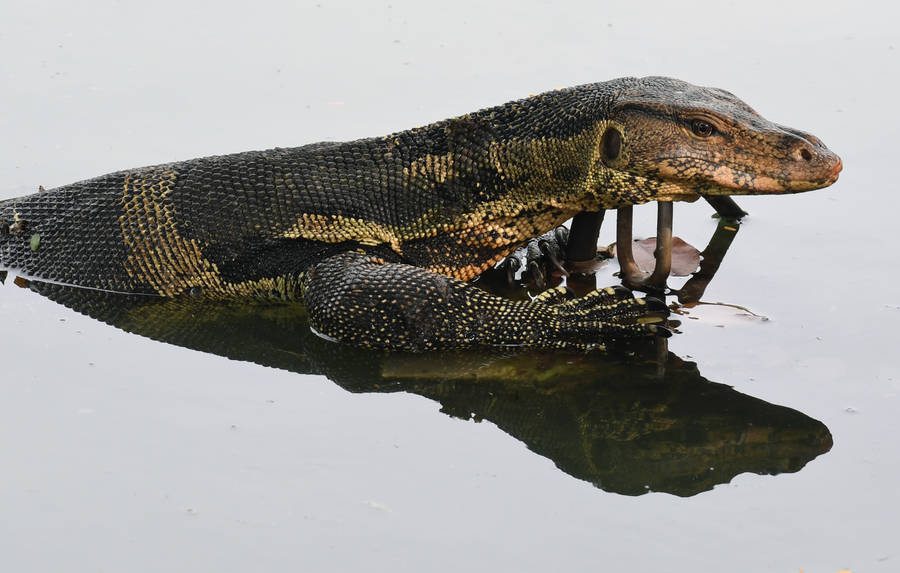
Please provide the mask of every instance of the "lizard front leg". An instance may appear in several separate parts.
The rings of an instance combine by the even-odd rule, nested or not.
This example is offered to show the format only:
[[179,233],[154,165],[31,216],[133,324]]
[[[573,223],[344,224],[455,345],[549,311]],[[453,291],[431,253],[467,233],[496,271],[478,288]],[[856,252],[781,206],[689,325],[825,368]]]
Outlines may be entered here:
[[565,289],[552,289],[533,300],[513,301],[489,294],[466,283],[405,264],[387,262],[374,256],[356,252],[334,255],[309,269],[303,279],[303,295],[311,325],[318,333],[338,341],[365,346],[418,351],[424,350],[486,346],[519,346],[585,349],[602,348],[607,342],[641,336],[668,335],[668,329],[637,321],[640,316],[665,312],[658,301],[634,299],[625,289],[602,289],[576,300],[566,300]]
[[560,226],[531,240],[505,258],[498,266],[496,270],[505,277],[508,284],[514,285],[516,272],[522,269],[522,281],[543,291],[557,277],[568,277],[572,272],[576,275],[592,273],[597,269],[597,242],[605,211],[581,212],[573,218],[570,228]]

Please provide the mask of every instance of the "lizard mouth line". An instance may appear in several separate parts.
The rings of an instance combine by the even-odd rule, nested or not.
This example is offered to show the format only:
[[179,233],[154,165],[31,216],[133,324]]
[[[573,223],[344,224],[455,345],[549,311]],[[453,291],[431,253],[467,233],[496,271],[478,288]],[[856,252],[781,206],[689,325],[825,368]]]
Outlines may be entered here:
[[[714,161],[688,156],[666,157],[664,161],[688,159],[711,167],[709,172],[699,176],[703,181],[710,182],[712,186],[693,190],[697,195],[746,194],[782,192],[789,193],[807,191],[829,186],[837,180],[842,167],[840,159],[835,162],[830,172],[823,171],[824,176],[820,178],[791,179],[764,172],[750,172],[743,167],[727,161]],[[663,179],[679,182],[685,180],[662,174]]]

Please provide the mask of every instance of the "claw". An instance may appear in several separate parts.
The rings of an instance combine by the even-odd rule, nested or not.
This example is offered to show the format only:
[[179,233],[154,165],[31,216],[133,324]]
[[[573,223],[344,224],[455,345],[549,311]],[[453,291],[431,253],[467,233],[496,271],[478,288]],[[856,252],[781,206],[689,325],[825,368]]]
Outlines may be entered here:
[[646,285],[658,291],[664,291],[666,287],[666,280],[670,274],[672,259],[672,236],[673,204],[669,202],[658,202],[657,229],[657,241],[654,255],[656,260],[653,272],[646,280]]
[[637,266],[634,259],[632,247],[632,240],[633,208],[630,206],[622,206],[617,211],[617,230],[616,251],[621,270],[622,279],[625,284],[634,285],[640,285],[643,280],[644,275]]
[[521,268],[521,263],[517,257],[508,255],[501,265],[505,273],[507,284],[511,286],[515,284],[515,274]]
[[541,270],[540,266],[537,262],[533,261],[529,263],[526,273],[535,286],[538,291],[544,291],[546,288],[546,282],[543,271]]
[[602,210],[594,212],[583,212],[578,214],[573,218],[570,230],[566,234],[564,251],[567,262],[592,262],[596,260],[597,252],[597,243],[600,229],[606,212]]
[[563,276],[568,277],[569,275],[568,271],[564,268],[562,262],[555,251],[551,247],[548,241],[541,240],[538,244],[538,247],[540,251],[553,267]]
[[657,325],[651,324],[646,326],[647,330],[651,333],[657,336],[664,338],[669,338],[674,334],[668,327]]

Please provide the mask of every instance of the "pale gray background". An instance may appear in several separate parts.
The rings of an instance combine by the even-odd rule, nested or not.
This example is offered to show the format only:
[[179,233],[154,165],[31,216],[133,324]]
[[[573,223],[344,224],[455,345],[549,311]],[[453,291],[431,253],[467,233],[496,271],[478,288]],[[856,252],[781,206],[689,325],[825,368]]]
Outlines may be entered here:
[[[745,322],[709,313],[670,342],[673,352],[696,360],[703,375],[773,403],[788,405],[828,424],[835,448],[795,475],[744,476],[687,500],[653,492],[637,499],[603,492],[564,473],[488,423],[476,424],[441,415],[435,402],[411,395],[350,395],[323,378],[277,371],[128,336],[10,285],[0,289],[0,570],[7,571],[776,571],[896,571],[900,566],[898,430],[900,271],[897,242],[900,36],[897,10],[888,2],[406,2],[194,2],[1,2],[0,22],[0,199],[125,168],[218,153],[383,134],[558,87],[628,75],[662,74],[731,90],[772,120],[813,132],[843,157],[846,171],[834,188],[803,195],[742,201],[752,214],[706,298],[745,305],[773,320]],[[712,230],[709,207],[697,204],[676,207],[676,233],[701,245]],[[652,209],[644,208],[640,224],[649,232]]]

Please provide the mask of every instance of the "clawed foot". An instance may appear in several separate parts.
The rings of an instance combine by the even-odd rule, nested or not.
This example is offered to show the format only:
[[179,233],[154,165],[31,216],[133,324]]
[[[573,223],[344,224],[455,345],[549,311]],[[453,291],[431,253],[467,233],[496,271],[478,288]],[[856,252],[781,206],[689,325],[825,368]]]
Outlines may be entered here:
[[631,340],[637,337],[654,336],[668,338],[673,332],[663,325],[669,312],[663,300],[651,297],[640,299],[634,298],[630,290],[624,287],[616,286],[593,291],[580,298],[571,298],[571,293],[566,287],[555,287],[544,292],[533,300],[552,306],[557,314],[559,346],[588,349],[595,348],[604,348],[606,343]]
[[570,273],[564,268],[565,251],[568,240],[569,232],[567,228],[561,226],[529,241],[526,245],[518,249],[504,259],[497,268],[506,276],[509,285],[514,285],[517,273],[522,270],[521,280],[539,292],[544,291],[556,281],[557,285],[560,277],[567,277]]

